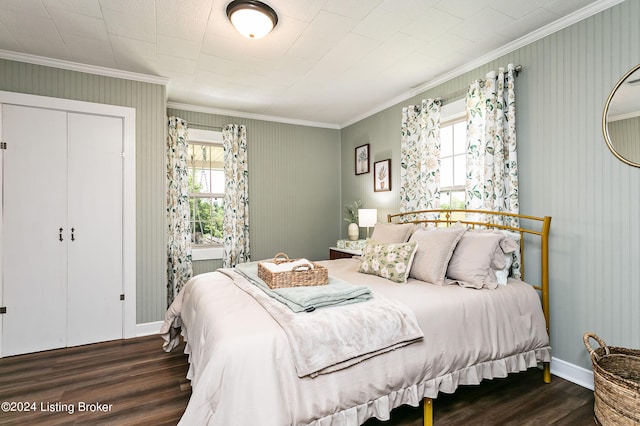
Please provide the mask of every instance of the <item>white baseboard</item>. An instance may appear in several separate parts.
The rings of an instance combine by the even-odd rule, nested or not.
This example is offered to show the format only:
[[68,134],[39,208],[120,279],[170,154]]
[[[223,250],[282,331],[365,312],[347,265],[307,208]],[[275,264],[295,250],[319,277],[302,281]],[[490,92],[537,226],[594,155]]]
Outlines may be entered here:
[[159,334],[163,321],[152,322],[139,324],[136,325],[136,337],[149,336],[147,335]]
[[592,390],[594,389],[593,378],[593,373],[592,371],[575,365],[559,359],[552,357],[551,366],[551,373],[566,380],[581,386]]

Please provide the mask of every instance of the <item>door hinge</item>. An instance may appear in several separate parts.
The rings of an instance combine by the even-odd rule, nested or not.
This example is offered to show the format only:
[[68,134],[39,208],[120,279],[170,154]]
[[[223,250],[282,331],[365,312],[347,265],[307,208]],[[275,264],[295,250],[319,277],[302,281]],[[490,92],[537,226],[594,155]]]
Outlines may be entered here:
[[7,149],[7,143],[5,142],[0,142],[0,149]]
[[6,314],[7,310],[7,308],[5,307],[0,307],[0,314]]
[[125,300],[125,295],[123,294],[120,295],[120,299],[121,301]]

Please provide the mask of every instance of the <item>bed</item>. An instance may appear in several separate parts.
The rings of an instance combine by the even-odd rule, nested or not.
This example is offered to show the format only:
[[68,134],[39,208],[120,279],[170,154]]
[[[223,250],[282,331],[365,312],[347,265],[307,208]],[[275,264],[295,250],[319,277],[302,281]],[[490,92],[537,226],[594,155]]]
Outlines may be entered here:
[[[470,385],[542,365],[541,379],[550,383],[548,240],[551,218],[478,211],[432,210],[389,215],[387,224],[381,224],[361,257],[316,262],[327,268],[332,279],[370,289],[372,297],[367,301],[294,313],[285,306],[268,295],[241,269],[223,269],[191,278],[168,309],[161,332],[166,352],[176,347],[182,335],[189,358],[189,372],[193,392],[180,424],[295,425],[359,425],[372,417],[387,421],[393,408],[406,404],[417,406],[424,400],[424,425],[433,424],[433,401],[440,392],[453,393],[459,385]],[[394,273],[366,270],[373,250],[415,247],[406,271],[396,263]],[[499,240],[500,250],[491,245],[492,273],[478,280],[477,260],[461,257],[466,252],[479,253],[477,241]],[[428,271],[445,271],[444,283],[425,282],[418,268],[430,263]],[[540,284],[529,284],[524,277],[524,261],[530,259],[539,260],[540,268],[531,274]],[[444,250],[429,241],[457,239],[447,259],[438,257]],[[397,238],[400,228],[409,229],[402,243],[379,243],[373,238]],[[380,347],[370,347],[369,342],[380,340]],[[376,329],[386,330],[380,338],[375,336]],[[498,275],[508,269],[502,284]],[[512,247],[515,240],[518,249],[510,251],[504,247]],[[497,257],[511,262],[507,268]],[[359,353],[352,348],[361,345]]]

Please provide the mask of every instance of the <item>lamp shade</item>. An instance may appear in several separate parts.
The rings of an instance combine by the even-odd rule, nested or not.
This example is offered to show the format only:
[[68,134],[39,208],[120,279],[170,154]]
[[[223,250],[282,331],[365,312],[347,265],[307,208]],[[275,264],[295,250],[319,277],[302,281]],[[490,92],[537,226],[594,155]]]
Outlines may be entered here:
[[259,1],[251,0],[233,0],[227,7],[226,12],[229,19],[238,32],[247,38],[256,39],[264,37],[274,28],[278,21],[278,17],[275,11],[269,6]]
[[360,227],[371,227],[375,225],[377,221],[377,209],[358,209],[358,219],[359,217],[358,223]]

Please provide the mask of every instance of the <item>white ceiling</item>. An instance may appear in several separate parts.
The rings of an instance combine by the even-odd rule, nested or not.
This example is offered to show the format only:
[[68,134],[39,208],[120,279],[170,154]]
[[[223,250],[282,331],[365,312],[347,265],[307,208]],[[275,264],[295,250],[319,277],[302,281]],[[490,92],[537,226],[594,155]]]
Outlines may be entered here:
[[488,55],[507,52],[517,47],[513,40],[540,37],[621,1],[615,0],[264,0],[279,14],[279,23],[271,34],[260,40],[245,39],[234,30],[225,15],[225,9],[230,0],[0,0],[0,57],[16,58],[15,54],[23,54],[26,61],[47,58],[69,62],[57,62],[62,68],[73,63],[102,67],[89,69],[99,73],[112,69],[166,78],[168,101],[212,109],[238,112],[246,116],[267,117],[334,127],[343,126],[422,90],[432,82],[479,60],[487,61]]

